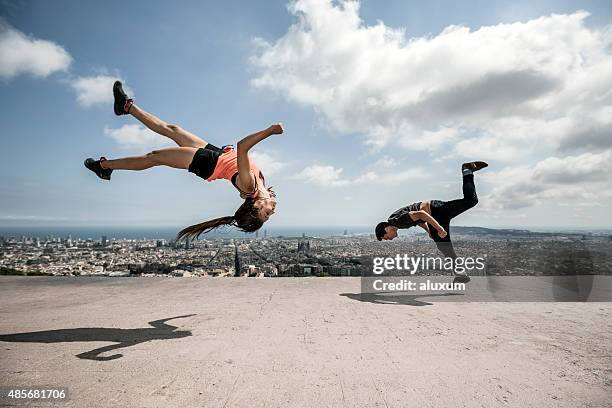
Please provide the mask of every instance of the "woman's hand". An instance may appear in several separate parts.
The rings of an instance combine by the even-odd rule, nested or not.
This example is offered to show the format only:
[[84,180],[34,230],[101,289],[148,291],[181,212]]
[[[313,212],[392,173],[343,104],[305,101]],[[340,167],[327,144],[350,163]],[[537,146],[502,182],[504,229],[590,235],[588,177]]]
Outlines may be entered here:
[[438,232],[438,236],[441,238],[445,238],[447,236],[447,232],[442,228],[437,231]]
[[268,128],[270,134],[281,134],[285,131],[284,130],[282,123],[277,123],[272,125]]

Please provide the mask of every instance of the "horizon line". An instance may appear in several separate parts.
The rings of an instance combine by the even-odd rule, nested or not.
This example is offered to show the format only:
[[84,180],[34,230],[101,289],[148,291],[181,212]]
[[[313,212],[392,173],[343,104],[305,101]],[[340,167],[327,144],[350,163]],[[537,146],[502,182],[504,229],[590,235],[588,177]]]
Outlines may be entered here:
[[[21,228],[27,229],[40,228],[61,228],[65,229],[74,228],[96,228],[119,229],[126,229],[135,228],[142,229],[181,228],[181,225],[160,225],[156,226],[146,225],[102,225],[98,224],[86,225],[42,225],[22,224],[20,225],[0,225],[0,229]],[[510,226],[470,225],[451,225],[451,227],[476,228],[495,229],[519,229],[523,230],[542,229],[557,229],[580,230],[598,231],[605,230],[612,230],[612,226],[597,227],[575,226],[517,225]],[[371,229],[372,225],[280,225],[282,226],[263,227],[259,230],[264,230],[285,229],[289,228],[296,229]]]

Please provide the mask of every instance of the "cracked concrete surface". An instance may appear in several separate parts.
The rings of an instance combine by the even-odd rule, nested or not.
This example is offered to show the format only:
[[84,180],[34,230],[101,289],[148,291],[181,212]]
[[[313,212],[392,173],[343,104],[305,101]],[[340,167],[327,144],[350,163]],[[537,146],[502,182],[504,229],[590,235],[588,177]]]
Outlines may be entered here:
[[610,303],[457,303],[432,297],[409,302],[373,303],[346,295],[360,292],[359,278],[285,278],[273,279],[215,278],[209,279],[135,278],[1,277],[0,282],[0,386],[66,386],[72,399],[62,403],[29,404],[35,406],[90,407],[378,407],[608,407],[612,401],[612,307]]

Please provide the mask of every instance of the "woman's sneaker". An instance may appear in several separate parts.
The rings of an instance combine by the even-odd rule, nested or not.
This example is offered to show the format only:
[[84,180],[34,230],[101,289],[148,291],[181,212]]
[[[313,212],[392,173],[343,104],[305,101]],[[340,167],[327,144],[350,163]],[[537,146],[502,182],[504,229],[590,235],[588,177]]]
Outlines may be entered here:
[[112,169],[106,169],[101,166],[101,161],[107,160],[103,157],[99,160],[95,160],[92,158],[87,158],[84,163],[85,167],[93,172],[100,178],[106,180],[111,180],[111,175],[113,171]]
[[116,80],[113,86],[114,106],[114,113],[119,116],[128,114],[133,101],[132,99],[129,99],[122,88],[122,83]]

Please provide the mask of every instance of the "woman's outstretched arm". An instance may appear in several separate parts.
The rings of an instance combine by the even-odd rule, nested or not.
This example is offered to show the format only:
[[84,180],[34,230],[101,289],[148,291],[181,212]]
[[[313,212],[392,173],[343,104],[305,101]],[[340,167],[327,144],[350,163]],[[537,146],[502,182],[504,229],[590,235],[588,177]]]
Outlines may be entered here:
[[237,144],[238,151],[242,150],[247,153],[253,146],[270,136],[276,134],[283,134],[284,129],[281,123],[277,123],[264,130],[257,132],[247,136],[240,140]]
[[276,134],[282,134],[284,130],[282,124],[278,123],[273,125],[266,129],[252,134],[244,138],[237,143],[237,154],[238,176],[237,184],[241,190],[249,192],[255,190],[254,180],[250,172],[250,162],[248,154],[249,150],[258,143],[270,136]]

